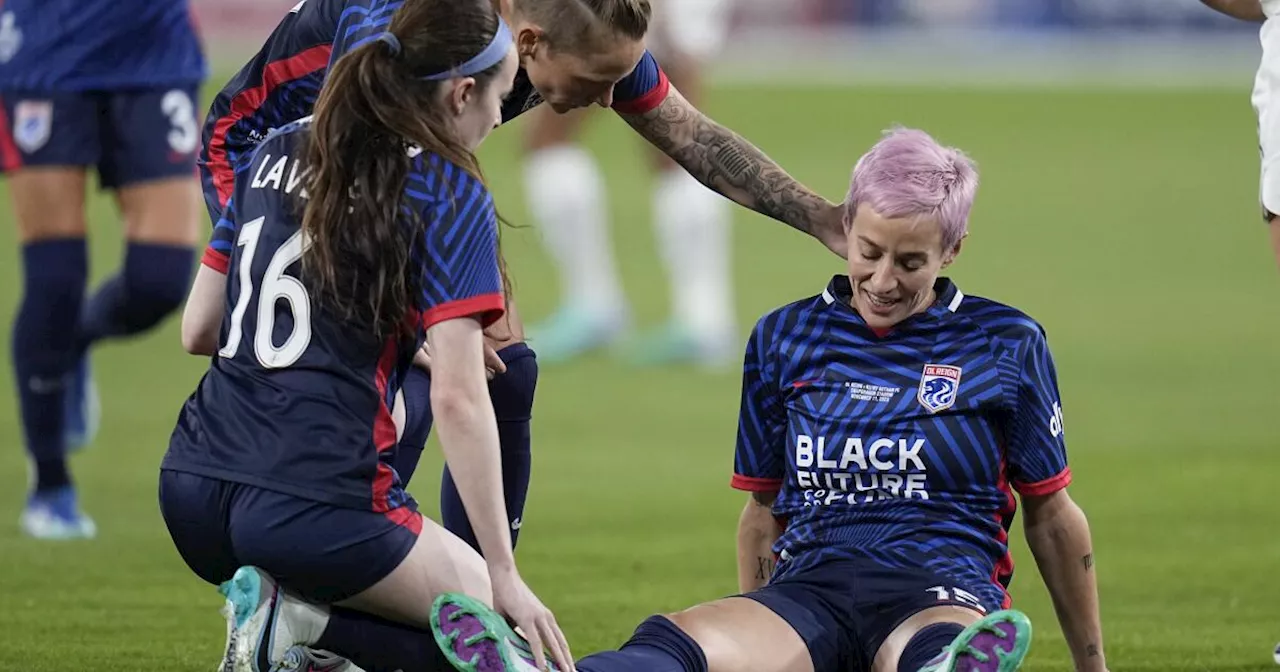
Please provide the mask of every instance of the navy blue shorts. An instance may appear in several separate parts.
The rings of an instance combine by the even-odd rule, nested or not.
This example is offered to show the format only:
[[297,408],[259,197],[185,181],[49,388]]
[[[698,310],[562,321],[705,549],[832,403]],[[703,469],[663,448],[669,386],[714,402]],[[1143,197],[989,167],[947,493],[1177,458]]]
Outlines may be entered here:
[[171,177],[195,177],[195,158],[200,145],[200,133],[195,104],[199,88],[193,84],[171,88],[72,93],[0,92],[3,103],[0,120],[0,171],[12,172],[28,166],[73,166],[96,167],[102,189],[114,189]]
[[313,602],[335,603],[364,591],[391,573],[405,558],[417,540],[423,519],[413,506],[409,511],[398,509],[396,515],[339,507],[252,486],[180,472],[161,470],[159,493],[161,512],[177,549],[190,568],[205,581],[216,585],[231,578],[238,567],[249,565],[261,568],[286,587]]
[[[787,621],[806,643],[816,672],[868,672],[881,645],[898,626],[914,614],[932,607],[947,605],[963,606],[982,612],[998,609],[999,605],[985,605],[970,591],[954,585],[955,581],[925,570],[892,568],[870,560],[830,557],[783,572],[767,586],[744,596],[764,605]],[[802,556],[797,560],[803,564],[807,560]]]

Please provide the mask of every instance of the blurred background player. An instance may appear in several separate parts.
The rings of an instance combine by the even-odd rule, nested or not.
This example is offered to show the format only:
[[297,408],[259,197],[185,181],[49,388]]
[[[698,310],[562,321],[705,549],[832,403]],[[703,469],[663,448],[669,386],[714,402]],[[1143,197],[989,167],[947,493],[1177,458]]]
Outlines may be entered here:
[[[409,0],[379,35],[335,61],[316,102],[314,115],[269,134],[240,175],[214,239],[233,242],[227,277],[199,276],[224,292],[193,291],[191,302],[208,302],[218,316],[201,327],[220,346],[198,388],[183,407],[159,476],[161,509],[176,547],[197,576],[220,586],[229,603],[225,672],[296,669],[311,653],[293,645],[318,644],[371,670],[418,669],[440,655],[427,629],[432,599],[443,590],[462,590],[496,605],[554,650],[563,650],[563,635],[516,570],[503,494],[498,432],[482,360],[483,330],[506,312],[498,242],[498,218],[473,152],[497,124],[519,64],[510,30],[487,0]],[[418,511],[394,468],[398,448],[391,403],[425,338],[435,354],[431,400],[441,439],[487,560]]]
[[[193,166],[200,139],[195,101],[207,68],[186,0],[7,0],[0,8],[0,165],[8,176],[22,249],[23,296],[13,323],[13,362],[25,444],[33,465],[34,483],[20,520],[24,533],[40,538],[92,537],[95,523],[79,509],[65,454],[92,441],[98,421],[98,401],[90,376],[87,351],[97,340],[134,335],[150,329],[181,304],[189,283],[199,231],[199,190]],[[96,169],[100,188],[115,191],[127,243],[121,269],[85,301],[88,266],[86,195],[89,169]]]
[[1274,255],[1280,265],[1280,209],[1280,0],[1201,0],[1208,6],[1226,15],[1242,20],[1262,23],[1259,38],[1262,50],[1252,96],[1252,103],[1257,115],[1259,149],[1261,158],[1259,198],[1264,220],[1268,223]]
[[[644,622],[620,650],[591,655],[576,664],[583,672],[848,672],[1010,672],[1019,668],[1031,642],[1027,616],[1009,609],[1013,567],[1007,536],[1021,495],[1027,541],[1055,607],[1077,671],[1105,671],[1090,526],[1066,490],[1070,482],[1055,369],[1042,327],[1013,307],[964,293],[940,273],[959,255],[978,184],[977,168],[961,151],[941,146],[921,130],[892,131],[857,162],[847,202],[848,267],[819,294],[771,311],[756,324],[745,352],[733,487],[751,492],[738,524],[738,576],[742,594]],[[514,636],[507,624],[471,599],[446,596],[433,628],[457,670],[512,672],[523,668],[502,661]]]
[[[560,272],[561,299],[556,313],[529,330],[543,362],[560,362],[609,344],[630,332],[630,316],[611,244],[606,186],[597,160],[576,140],[593,111],[580,110],[559,116],[547,108],[536,112],[526,141],[528,154],[523,170],[529,209]],[[639,334],[630,345],[629,357],[638,364],[690,362],[714,366],[733,363],[738,339],[732,287],[729,204],[695,179],[663,153],[650,151],[655,169],[651,203],[654,230],[669,284],[671,315],[666,325]],[[734,0],[654,0],[650,47],[675,86],[696,106],[703,102],[705,64],[719,53],[727,34]]]

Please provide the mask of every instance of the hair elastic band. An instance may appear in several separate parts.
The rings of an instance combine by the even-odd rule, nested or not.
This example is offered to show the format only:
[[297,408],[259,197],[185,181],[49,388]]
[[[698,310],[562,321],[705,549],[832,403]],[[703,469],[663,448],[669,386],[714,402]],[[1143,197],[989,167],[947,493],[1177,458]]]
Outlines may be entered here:
[[387,45],[392,56],[398,56],[402,50],[401,44],[397,37],[392,32],[384,32],[377,36],[376,40]]
[[514,41],[512,32],[508,24],[499,15],[498,20],[498,28],[491,42],[478,54],[467,61],[449,70],[443,72],[425,76],[420,79],[428,81],[439,81],[456,77],[471,76],[485,71],[503,60]]

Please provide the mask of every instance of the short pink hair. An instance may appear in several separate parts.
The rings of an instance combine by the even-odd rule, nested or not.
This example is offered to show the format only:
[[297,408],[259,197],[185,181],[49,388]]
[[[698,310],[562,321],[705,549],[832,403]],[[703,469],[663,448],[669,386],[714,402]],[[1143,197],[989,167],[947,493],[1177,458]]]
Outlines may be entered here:
[[979,182],[976,164],[959,149],[942,146],[923,130],[896,127],[884,133],[883,138],[858,160],[852,174],[851,186],[846,203],[850,222],[861,205],[867,205],[883,217],[892,219],[919,217],[935,218],[941,228],[943,250],[952,249],[964,236]]

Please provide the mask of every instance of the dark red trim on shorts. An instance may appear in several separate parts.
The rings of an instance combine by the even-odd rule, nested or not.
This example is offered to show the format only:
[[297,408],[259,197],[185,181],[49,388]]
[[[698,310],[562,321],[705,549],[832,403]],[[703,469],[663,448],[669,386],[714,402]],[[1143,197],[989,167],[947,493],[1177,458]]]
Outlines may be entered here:
[[[3,99],[0,97],[0,170],[7,172],[16,170],[22,167],[23,163],[21,153],[18,149],[12,135],[12,126]],[[4,4],[0,0],[0,5]]]
[[615,101],[612,107],[617,112],[623,114],[645,114],[655,109],[663,103],[670,91],[670,82],[664,71],[659,66],[659,79],[656,85],[641,97],[627,101]]
[[402,506],[385,513],[386,517],[391,521],[397,525],[407,529],[416,535],[420,535],[423,527],[423,518],[421,514],[407,506]]
[[231,101],[227,114],[216,121],[208,147],[208,167],[220,204],[225,206],[233,191],[235,171],[227,156],[226,135],[237,122],[256,113],[271,92],[284,83],[295,80],[327,67],[332,49],[331,43],[310,48],[288,58],[268,63],[263,70],[260,85],[239,92]]
[[1014,570],[1014,562],[1009,546],[1008,530],[1016,513],[1017,501],[1006,477],[1006,465],[1005,447],[1000,445],[1000,463],[998,473],[997,487],[1002,495],[1002,502],[994,514],[999,530],[995,541],[1005,548],[1004,555],[995,562],[991,578],[993,583],[1002,591],[1002,609],[1011,607],[1012,600],[1007,588],[1011,581]]

